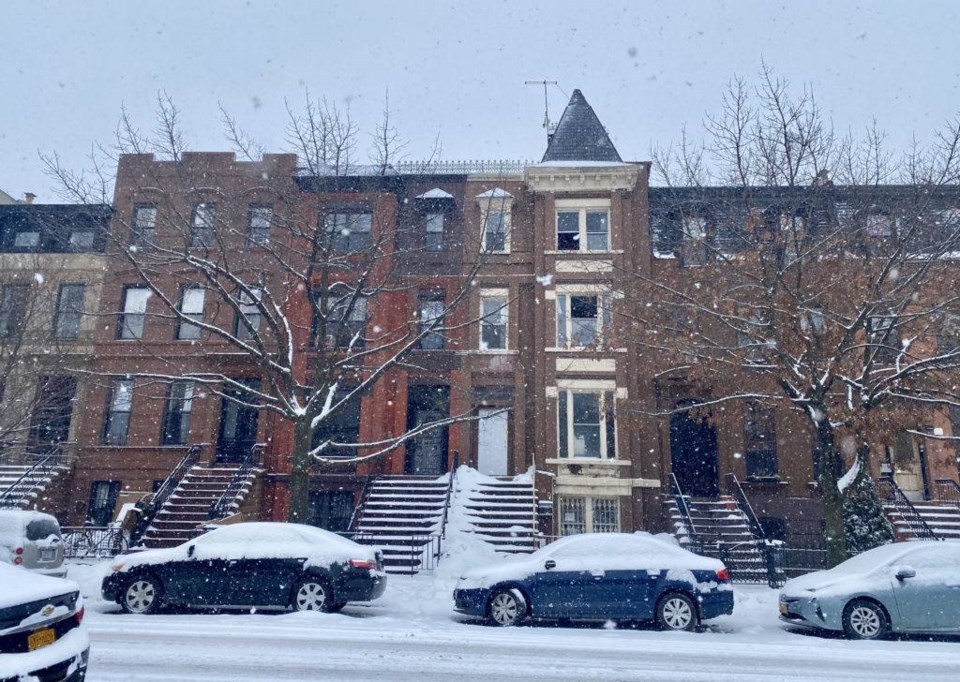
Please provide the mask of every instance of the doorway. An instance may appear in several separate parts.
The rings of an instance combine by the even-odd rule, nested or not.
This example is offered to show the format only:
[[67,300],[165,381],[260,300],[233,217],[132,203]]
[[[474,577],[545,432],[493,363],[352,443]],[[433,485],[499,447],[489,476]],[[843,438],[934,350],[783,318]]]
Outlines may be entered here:
[[[445,426],[432,429],[408,441],[405,460],[405,473],[410,475],[439,476],[447,471],[448,428]],[[429,423],[444,419],[449,416],[449,387],[440,385],[410,387],[408,392],[407,425],[408,431]]]
[[895,444],[892,454],[890,463],[894,481],[908,499],[913,502],[922,501],[929,498],[929,490],[927,489],[926,456],[922,441],[911,434],[902,431],[896,438]]
[[[216,459],[217,463],[241,463],[250,452],[257,441],[259,414],[258,408],[240,404],[236,400],[247,402],[254,400],[250,394],[237,388],[227,388],[222,392],[226,395],[221,402],[221,414]],[[253,390],[259,390],[260,383],[258,379],[244,379],[238,381]]]
[[508,438],[509,414],[496,408],[479,408],[478,413],[479,418],[478,427],[478,469],[480,473],[492,476],[508,476],[509,465],[508,456],[509,451]]
[[[670,424],[670,441],[672,470],[683,493],[695,497],[717,497],[719,493],[719,475],[716,431],[705,416],[691,413],[689,409],[672,414]],[[684,401],[676,404],[677,409],[695,405],[693,401]]]

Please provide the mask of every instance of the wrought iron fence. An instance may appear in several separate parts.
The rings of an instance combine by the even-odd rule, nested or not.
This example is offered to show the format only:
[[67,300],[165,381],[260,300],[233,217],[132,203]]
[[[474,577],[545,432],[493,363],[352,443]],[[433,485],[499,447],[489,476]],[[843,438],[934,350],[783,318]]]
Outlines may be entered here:
[[960,485],[955,481],[951,479],[939,479],[935,481],[937,496],[940,501],[951,503],[960,507]]
[[112,558],[124,552],[129,546],[128,537],[118,525],[103,527],[90,526],[70,527],[61,527],[65,558],[74,559],[97,558],[95,559]]
[[373,547],[381,551],[383,555],[385,568],[389,573],[413,575],[425,571],[431,571],[436,569],[440,560],[443,546],[443,536],[438,534],[403,536],[402,541],[384,543],[375,540],[382,537],[366,533],[342,532],[341,535],[361,544]]

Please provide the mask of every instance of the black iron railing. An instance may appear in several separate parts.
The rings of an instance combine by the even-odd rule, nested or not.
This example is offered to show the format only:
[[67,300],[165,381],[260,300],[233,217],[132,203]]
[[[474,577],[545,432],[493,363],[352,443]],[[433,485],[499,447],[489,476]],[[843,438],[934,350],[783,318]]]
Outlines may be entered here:
[[0,494],[0,508],[20,508],[33,490],[37,488],[42,482],[52,477],[57,470],[69,464],[68,456],[63,444],[58,444],[53,446],[48,450],[38,453],[29,453],[19,458],[22,464],[24,460],[30,467]]
[[781,587],[785,580],[782,561],[782,554],[778,554],[775,550],[782,547],[782,543],[767,538],[766,533],[736,475],[731,472],[726,475],[727,483],[727,493],[734,499],[739,510],[745,517],[764,564],[766,571],[768,585],[772,588]]
[[160,510],[173,492],[179,485],[189,470],[198,463],[203,444],[193,444],[188,450],[154,494],[141,513],[141,517],[131,534],[130,545],[138,544]]
[[951,479],[937,479],[935,485],[938,499],[943,502],[951,503],[960,508],[960,484]]
[[691,551],[698,552],[702,552],[703,548],[703,539],[698,532],[692,518],[689,505],[686,497],[682,492],[675,474],[671,472],[669,475],[670,494],[674,499],[683,524],[687,533],[688,542],[688,547]]
[[886,475],[879,478],[877,487],[881,497],[896,510],[897,514],[901,517],[914,538],[921,540],[935,540],[939,539],[897,484],[892,476]]
[[261,443],[253,446],[241,462],[230,483],[218,500],[211,505],[209,512],[209,519],[221,519],[236,513],[239,509],[241,494],[252,471],[260,465],[262,454],[266,446]]
[[109,526],[101,527],[95,526],[61,527],[65,558],[74,559],[94,558],[98,559],[111,558],[123,553],[128,547],[128,541],[119,523]]

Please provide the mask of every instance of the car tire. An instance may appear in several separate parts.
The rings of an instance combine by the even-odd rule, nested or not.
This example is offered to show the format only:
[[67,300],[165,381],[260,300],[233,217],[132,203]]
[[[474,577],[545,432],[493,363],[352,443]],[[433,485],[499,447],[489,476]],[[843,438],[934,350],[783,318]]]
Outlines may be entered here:
[[346,602],[337,602],[329,605],[328,611],[330,613],[335,613],[339,612],[346,606]]
[[680,593],[669,593],[660,598],[657,604],[655,616],[657,624],[661,630],[680,631],[692,631],[697,627],[699,619],[696,603],[687,595]]
[[133,614],[144,615],[156,613],[162,605],[163,597],[163,586],[161,580],[150,574],[139,574],[130,579],[124,586],[120,601],[121,608],[124,612]]
[[866,599],[858,599],[849,603],[844,610],[842,623],[845,636],[850,639],[874,640],[883,638],[889,633],[890,625],[888,616],[882,607],[874,601]]
[[518,590],[510,588],[498,588],[492,595],[487,606],[487,622],[500,627],[510,627],[518,624],[525,618],[528,610],[526,600]]
[[326,613],[338,610],[333,599],[333,592],[329,583],[323,578],[312,576],[305,576],[294,586],[291,605],[294,611],[318,611]]

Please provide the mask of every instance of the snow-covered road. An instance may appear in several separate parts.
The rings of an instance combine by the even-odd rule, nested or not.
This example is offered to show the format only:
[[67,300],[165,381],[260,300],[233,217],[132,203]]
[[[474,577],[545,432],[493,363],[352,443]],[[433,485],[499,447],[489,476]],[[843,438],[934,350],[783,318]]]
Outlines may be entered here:
[[739,588],[736,614],[714,621],[706,633],[674,633],[606,627],[574,628],[547,627],[493,628],[466,622],[451,614],[450,581],[424,576],[409,578],[393,576],[385,598],[371,606],[348,606],[342,614],[183,614],[132,616],[108,612],[108,605],[96,601],[92,572],[79,568],[72,577],[80,579],[89,596],[88,617],[92,643],[89,681],[136,680],[220,681],[225,680],[443,680],[495,682],[499,680],[694,680],[888,680],[913,681],[956,680],[960,674],[960,640],[934,641],[847,642],[784,631],[776,619],[776,593],[764,588]]

